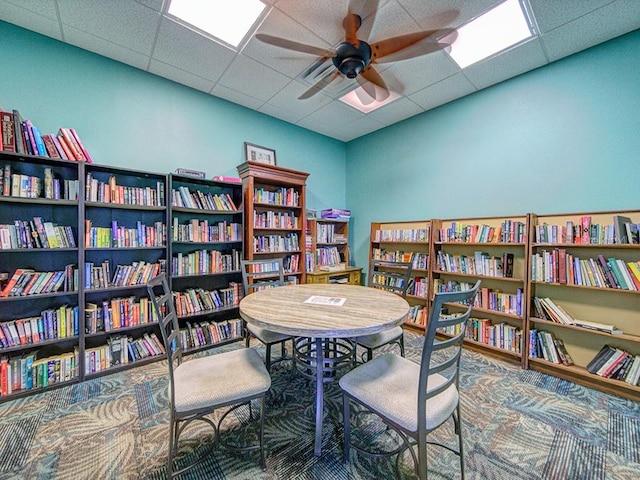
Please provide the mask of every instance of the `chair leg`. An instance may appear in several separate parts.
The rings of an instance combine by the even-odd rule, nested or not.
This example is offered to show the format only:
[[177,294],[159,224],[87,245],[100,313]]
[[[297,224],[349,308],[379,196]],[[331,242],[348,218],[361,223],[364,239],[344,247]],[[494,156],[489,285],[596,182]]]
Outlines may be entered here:
[[263,471],[266,471],[267,468],[264,450],[264,432],[265,414],[264,410],[265,398],[264,394],[260,399],[260,432],[259,436],[260,450],[260,464]]
[[427,445],[426,438],[423,434],[418,440],[417,447],[418,445],[418,476],[419,480],[427,480]]
[[248,330],[245,330],[246,334],[245,335],[245,347],[248,348],[250,347],[250,338],[251,336]]
[[464,450],[463,441],[462,430],[461,409],[460,402],[458,402],[457,409],[457,415],[454,415],[455,428],[457,432],[459,441],[459,453],[461,473],[461,479],[464,480],[465,476],[464,465]]
[[266,344],[265,347],[266,354],[265,355],[265,365],[268,372],[270,372],[271,362],[271,349],[272,345],[270,344]]
[[177,438],[179,426],[175,421],[172,413],[170,420],[169,445],[167,464],[166,471],[166,478],[170,480],[173,478],[174,465],[174,461],[175,451],[177,447]]
[[344,434],[343,447],[343,463],[349,463],[350,443],[350,429],[351,425],[350,414],[349,400],[345,393],[343,393],[343,430]]
[[405,349],[404,338],[404,334],[400,336],[399,341],[399,345],[401,352],[401,356],[404,357],[405,357]]
[[367,362],[372,360],[373,354],[373,349],[369,348],[367,348]]

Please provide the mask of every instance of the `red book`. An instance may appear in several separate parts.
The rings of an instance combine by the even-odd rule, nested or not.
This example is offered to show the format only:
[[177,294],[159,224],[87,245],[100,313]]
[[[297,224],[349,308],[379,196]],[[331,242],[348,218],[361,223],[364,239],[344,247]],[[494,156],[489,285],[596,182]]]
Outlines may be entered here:
[[566,272],[567,274],[566,259],[566,249],[558,249],[558,283],[563,284],[567,284],[567,277]]
[[16,269],[12,277],[7,284],[0,294],[1,297],[7,297],[18,280],[23,274],[29,272],[33,272],[33,269]]
[[50,134],[41,135],[44,143],[47,153],[50,158],[60,159],[61,157],[58,151]]
[[15,143],[13,116],[11,112],[0,111],[0,123],[1,137],[0,146],[2,150],[10,152],[16,152]]
[[59,128],[59,136],[62,136],[66,142],[70,150],[72,150],[74,158],[79,161],[87,161],[87,160],[75,138],[68,128]]
[[64,153],[68,160],[73,160],[77,161],[78,160],[75,156],[73,151],[71,150],[64,137],[60,135],[58,135],[58,142],[64,152]]
[[591,216],[582,216],[581,219],[581,244],[591,244]]
[[82,152],[86,159],[87,163],[92,163],[92,159],[88,153],[80,139],[79,135],[77,133],[74,128],[71,128],[67,130],[69,130],[73,136]]

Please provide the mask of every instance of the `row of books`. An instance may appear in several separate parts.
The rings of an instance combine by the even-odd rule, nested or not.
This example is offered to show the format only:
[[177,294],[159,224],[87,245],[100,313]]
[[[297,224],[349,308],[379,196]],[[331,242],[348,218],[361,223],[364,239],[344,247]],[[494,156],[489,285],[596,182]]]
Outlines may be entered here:
[[59,271],[41,272],[37,272],[32,269],[26,268],[20,268],[16,269],[10,280],[0,294],[0,297],[11,297],[53,293],[58,291],[69,292],[77,291],[78,283],[78,278],[77,267],[74,265],[67,265],[64,270]]
[[283,257],[283,269],[285,274],[296,273],[300,272],[300,255],[298,254],[286,255],[288,256]]
[[163,181],[157,180],[155,186],[130,186],[118,185],[116,175],[110,175],[107,182],[94,178],[92,172],[86,173],[85,197],[85,201],[90,202],[104,203],[124,205],[149,206],[154,206],[159,207],[164,206],[165,184]]
[[213,194],[209,192],[203,192],[199,190],[190,191],[187,186],[182,186],[177,189],[172,189],[172,206],[196,209],[200,210],[223,211],[238,211],[232,197],[228,193],[218,194]]
[[318,222],[316,226],[316,243],[347,243],[347,237],[340,226],[333,223],[322,223]]
[[7,348],[24,345],[28,345],[40,343],[45,341],[73,337],[79,335],[79,310],[78,306],[70,306],[65,304],[58,307],[45,310],[41,312],[40,316],[36,316],[6,321],[0,323],[0,348]]
[[477,243],[521,243],[525,242],[526,236],[526,224],[520,221],[508,219],[504,221],[497,227],[486,225],[471,224],[471,225],[458,222],[452,222],[450,226],[439,230],[439,241],[444,242]]
[[599,255],[595,258],[581,259],[562,248],[557,248],[549,251],[545,250],[532,256],[531,269],[531,280],[535,281],[606,288],[610,288],[636,291],[640,290],[640,261],[633,261],[625,262],[624,260],[611,257],[607,258],[603,255]]
[[254,228],[286,229],[299,229],[299,218],[292,212],[273,212],[275,211],[260,212],[254,211],[254,218],[253,222]]
[[165,271],[165,261],[162,259],[154,263],[148,262],[142,260],[133,262],[129,265],[118,264],[112,276],[110,263],[107,259],[97,266],[94,262],[85,262],[85,288],[89,289],[93,289],[113,287],[122,287],[138,285],[143,285],[153,278],[159,275]]
[[300,207],[300,194],[296,189],[292,188],[281,187],[271,191],[261,187],[254,189],[254,202],[258,204],[265,204],[281,206]]
[[173,298],[178,316],[185,316],[196,315],[238,305],[242,296],[242,287],[240,283],[234,282],[230,282],[228,287],[216,290],[206,290],[202,288],[190,288],[180,292],[177,291],[173,292]]
[[321,210],[321,218],[326,219],[335,219],[348,221],[351,215],[351,211],[347,209],[328,208]]
[[85,369],[87,374],[97,373],[119,365],[137,361],[149,357],[155,357],[165,354],[165,348],[154,332],[148,333],[147,331],[142,337],[135,339],[131,337],[120,335],[113,336],[108,339],[107,344],[96,347],[86,348],[84,353],[85,357]]
[[78,200],[78,195],[79,183],[77,179],[61,179],[55,177],[52,169],[48,167],[44,168],[44,179],[34,175],[27,175],[14,171],[11,164],[7,164],[1,169],[2,173],[0,177],[0,196],[9,196],[27,198],[34,198]]
[[253,239],[253,253],[272,253],[296,251],[300,249],[297,233],[289,233],[285,235],[265,235],[255,236]]
[[113,248],[162,247],[166,244],[166,227],[164,223],[159,221],[155,222],[153,226],[143,224],[141,221],[136,221],[136,227],[128,227],[118,224],[118,220],[111,220],[111,227],[94,227],[90,219],[85,219],[85,247],[106,248]]
[[410,307],[408,316],[406,322],[421,326],[426,327],[427,317],[427,310],[425,306],[419,305],[414,305]]
[[424,243],[429,241],[430,230],[427,228],[423,229],[419,228],[420,229],[380,229],[375,231],[374,236],[374,241],[379,243],[383,242]]
[[387,262],[409,262],[413,257],[415,260],[415,256],[419,254],[409,251],[403,251],[399,250],[393,251],[388,251],[382,248],[372,248],[372,258],[376,260],[381,260]]
[[510,253],[504,253],[502,257],[490,256],[488,253],[479,251],[475,252],[473,257],[469,257],[465,255],[454,255],[441,250],[437,252],[437,262],[439,271],[450,272],[496,277],[513,278],[513,273],[514,255]]
[[[522,316],[523,290],[517,287],[515,294],[507,293],[497,289],[493,289],[485,287],[481,287],[476,296],[473,302],[474,307],[520,316]],[[460,282],[451,280],[447,281],[440,279],[434,279],[434,292],[456,292],[471,289],[474,284],[467,282]]]
[[571,220],[562,225],[544,223],[535,227],[535,237],[537,243],[563,244],[595,244],[599,245],[612,244],[640,244],[640,224],[632,222],[630,218],[622,215],[614,215],[612,224],[597,224],[592,222],[592,216],[583,216],[575,222]]
[[210,322],[208,321],[196,323],[186,323],[186,328],[180,329],[180,340],[181,346],[184,351],[217,344],[229,340],[243,337],[243,324],[241,319],[230,319],[219,322]]
[[243,233],[243,226],[239,223],[230,223],[223,221],[210,224],[208,220],[191,219],[185,224],[180,224],[178,217],[173,217],[172,242],[237,242],[242,241]]
[[13,224],[0,224],[0,249],[31,249],[54,248],[76,248],[76,242],[72,226],[60,226],[52,222],[43,221],[42,217],[35,217],[31,220],[15,220]]
[[0,126],[2,135],[0,137],[0,150],[39,156],[46,156],[57,159],[87,162],[91,163],[92,159],[74,128],[60,128],[57,134],[42,134],[39,128],[28,119],[23,120],[18,110],[14,109],[10,112],[0,110]]
[[119,329],[148,324],[156,321],[156,317],[152,302],[146,297],[142,297],[138,299],[134,296],[114,298],[108,300],[104,300],[101,305],[91,302],[87,302],[85,306],[85,333],[90,334],[102,332],[108,332]]
[[316,265],[338,265],[342,260],[339,251],[337,247],[321,247],[316,249]]
[[576,319],[568,313],[566,309],[560,305],[556,304],[550,297],[536,297],[533,298],[536,317],[551,321],[555,323],[578,326],[586,329],[600,331],[614,335],[624,333],[614,325],[591,321]]
[[522,329],[503,322],[494,325],[491,319],[483,319],[471,317],[468,322],[465,337],[480,343],[519,354],[522,352]]
[[31,352],[22,355],[10,357],[1,357],[0,362],[0,396],[7,396],[20,391],[42,388],[58,383],[71,381],[78,376],[78,354],[70,352],[59,355],[38,359],[38,352]]
[[179,253],[173,256],[171,262],[171,274],[174,276],[197,275],[239,271],[240,267],[241,251],[234,249],[228,254],[218,250],[207,250],[203,249],[185,254]]
[[412,277],[412,282],[409,287],[407,294],[418,297],[423,298],[427,298],[428,286],[428,278],[420,276]]
[[586,368],[588,372],[606,378],[610,378],[623,381],[633,386],[639,385],[640,379],[640,355],[633,355],[622,349],[613,347],[609,345],[604,345],[588,364]]
[[540,358],[552,363],[569,366],[574,364],[573,360],[566,348],[562,339],[558,339],[551,333],[543,330],[531,329],[529,332],[529,358]]

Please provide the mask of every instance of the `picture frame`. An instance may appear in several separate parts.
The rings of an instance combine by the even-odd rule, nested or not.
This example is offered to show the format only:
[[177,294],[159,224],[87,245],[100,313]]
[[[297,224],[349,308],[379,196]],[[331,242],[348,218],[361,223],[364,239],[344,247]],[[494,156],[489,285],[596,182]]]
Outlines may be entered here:
[[247,142],[244,142],[245,152],[245,160],[250,162],[266,164],[276,166],[276,151],[272,149]]

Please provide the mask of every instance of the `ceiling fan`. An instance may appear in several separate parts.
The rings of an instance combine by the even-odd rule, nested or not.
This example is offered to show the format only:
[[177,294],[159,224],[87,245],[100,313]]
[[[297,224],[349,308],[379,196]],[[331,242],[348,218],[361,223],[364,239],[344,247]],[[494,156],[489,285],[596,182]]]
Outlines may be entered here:
[[[383,101],[389,97],[389,87],[375,67],[374,64],[408,59],[434,52],[448,47],[458,37],[454,29],[441,29],[420,31],[381,40],[370,44],[367,40],[378,9],[378,0],[365,1],[350,0],[347,13],[342,22],[345,34],[344,41],[333,50],[301,43],[291,40],[259,32],[255,37],[262,42],[290,50],[319,56],[318,60],[302,75],[306,77],[326,61],[331,59],[335,70],[324,75],[298,98],[307,99],[319,92],[340,77],[345,76],[350,79],[355,79],[369,97],[368,99],[359,98],[366,104],[375,100]],[[458,10],[449,10],[438,16],[440,20],[448,23],[457,17]],[[367,26],[363,27],[363,19],[367,19]]]

